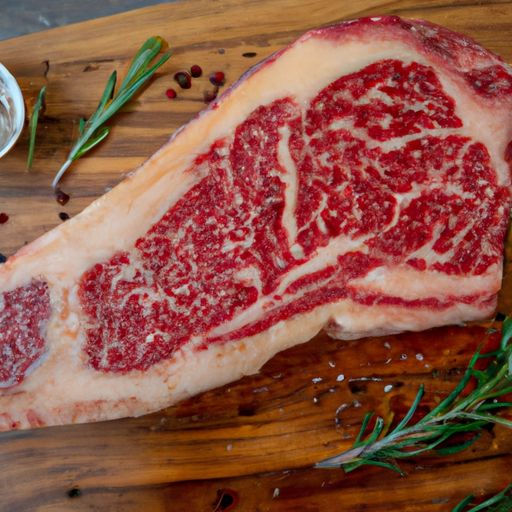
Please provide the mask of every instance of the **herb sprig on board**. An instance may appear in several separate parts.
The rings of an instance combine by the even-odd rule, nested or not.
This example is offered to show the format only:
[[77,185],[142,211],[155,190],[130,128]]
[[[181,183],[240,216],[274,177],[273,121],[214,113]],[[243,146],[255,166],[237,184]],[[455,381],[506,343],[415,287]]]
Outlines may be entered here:
[[466,509],[476,497],[471,494],[459,503],[451,512],[477,512],[481,511],[494,512],[510,512],[512,509],[512,484],[511,484],[501,492],[490,498],[484,502],[469,509]]
[[[343,453],[324,460],[315,465],[320,468],[342,467],[346,473],[364,465],[374,465],[386,467],[403,474],[396,460],[416,456],[424,452],[432,450],[439,454],[451,454],[463,450],[476,441],[485,427],[491,424],[501,424],[512,429],[512,421],[497,415],[501,409],[512,406],[511,402],[497,400],[512,391],[512,346],[509,342],[512,335],[512,317],[503,321],[502,336],[499,348],[491,353],[481,354],[482,345],[491,332],[496,332],[493,328],[488,329],[484,340],[471,360],[462,380],[449,396],[430,412],[413,425],[409,424],[424,394],[424,386],[421,385],[415,400],[405,418],[391,431],[382,418],[377,418],[372,431],[365,438],[373,413],[368,413],[365,417],[359,434],[351,449]],[[453,436],[461,433],[473,434],[470,440],[455,446],[436,448]],[[491,360],[485,370],[475,369],[476,362],[485,358]],[[461,396],[473,377],[476,381],[476,386],[468,395]]]
[[40,110],[44,112],[45,95],[46,87],[45,85],[40,91],[35,105],[31,115],[29,123],[30,131],[30,136],[29,149],[27,163],[27,169],[31,169],[33,162],[33,157],[35,145],[35,140]]
[[60,179],[71,163],[80,157],[99,143],[108,135],[110,128],[103,124],[122,107],[151,77],[158,68],[168,60],[170,53],[163,55],[157,62],[149,66],[161,50],[164,42],[160,37],[152,37],[146,41],[135,56],[124,80],[116,93],[114,93],[117,77],[117,71],[112,72],[96,111],[88,121],[80,119],[79,130],[79,136],[66,161],[59,171],[54,180],[52,186],[56,188]]
[[[512,403],[502,399],[512,391],[512,317],[504,319],[501,331],[502,335],[499,347],[491,353],[481,354],[482,347],[490,334],[497,331],[492,326],[488,329],[484,339],[471,360],[461,381],[449,396],[430,412],[414,424],[410,424],[424,394],[424,388],[422,384],[410,409],[398,425],[392,429],[382,418],[377,418],[372,429],[368,429],[374,413],[368,413],[364,418],[360,432],[351,449],[338,455],[326,459],[316,464],[316,468],[343,468],[346,473],[364,465],[372,465],[384,467],[404,474],[396,460],[414,457],[429,450],[441,455],[453,454],[463,450],[475,442],[486,427],[497,423],[512,429],[512,421],[498,414],[505,408],[512,407]],[[502,512],[512,510],[512,484],[503,491],[487,501],[468,510],[472,512],[483,510]],[[451,438],[460,434],[470,434],[470,439],[452,446],[439,447]],[[462,512],[473,500],[475,496],[470,495],[455,508],[452,512]],[[490,360],[485,370],[475,368],[479,360]],[[463,394],[472,379],[476,382],[474,389]]]

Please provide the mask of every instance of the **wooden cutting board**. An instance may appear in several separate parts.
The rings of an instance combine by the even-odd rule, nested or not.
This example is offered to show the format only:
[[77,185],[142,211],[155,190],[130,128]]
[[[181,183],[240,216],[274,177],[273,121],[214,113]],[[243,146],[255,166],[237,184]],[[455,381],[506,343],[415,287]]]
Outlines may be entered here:
[[[473,447],[454,457],[421,457],[402,464],[407,478],[381,468],[363,468],[346,475],[340,470],[312,469],[315,462],[351,447],[365,413],[372,410],[389,419],[391,412],[404,416],[422,381],[426,386],[425,407],[432,407],[453,388],[485,332],[483,326],[447,327],[426,332],[343,343],[321,335],[310,342],[278,355],[257,374],[151,415],[137,419],[0,434],[0,511],[223,511],[217,504],[220,489],[232,489],[240,500],[232,510],[249,511],[348,511],[369,510],[449,512],[469,492],[481,498],[501,491],[512,479],[512,433],[501,427],[485,433]],[[224,71],[228,85],[250,67],[311,28],[371,14],[394,14],[427,19],[471,36],[512,63],[512,1],[475,3],[409,0],[400,1],[350,0],[343,3],[330,0],[185,0],[40,33],[0,43],[0,60],[18,79],[30,109],[42,85],[47,85],[47,109],[39,124],[33,169],[26,170],[29,133],[26,129],[14,150],[0,160],[0,211],[9,214],[9,221],[0,226],[0,252],[7,256],[60,223],[59,212],[74,216],[158,149],[174,131],[205,107],[204,94],[214,91],[207,77],[214,71]],[[60,185],[72,198],[64,207],[57,203],[50,185],[78,134],[78,118],[92,115],[109,76],[116,68],[122,76],[132,56],[147,38],[157,34],[167,40],[174,54],[144,91],[112,119],[109,139],[71,167]],[[173,74],[198,63],[205,73],[187,90],[178,89]],[[500,307],[505,313],[511,313],[509,273],[509,262]],[[164,92],[171,87],[178,91],[178,98],[169,100]]]

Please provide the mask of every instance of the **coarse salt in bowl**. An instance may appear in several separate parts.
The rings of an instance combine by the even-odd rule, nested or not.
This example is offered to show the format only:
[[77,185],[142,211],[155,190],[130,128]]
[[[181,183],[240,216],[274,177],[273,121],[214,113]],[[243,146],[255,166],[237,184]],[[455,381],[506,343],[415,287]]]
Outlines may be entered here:
[[6,154],[13,146],[21,133],[25,119],[25,111],[24,100],[19,86],[15,79],[4,66],[0,63],[0,157]]

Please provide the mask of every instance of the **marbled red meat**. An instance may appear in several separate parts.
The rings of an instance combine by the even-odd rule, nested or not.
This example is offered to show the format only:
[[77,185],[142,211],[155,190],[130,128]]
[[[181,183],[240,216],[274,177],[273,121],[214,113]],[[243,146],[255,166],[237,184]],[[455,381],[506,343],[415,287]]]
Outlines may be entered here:
[[256,67],[177,134],[132,177],[81,214],[23,251],[0,269],[0,346],[6,355],[0,363],[0,381],[11,387],[0,396],[0,427],[9,428],[104,419],[145,413],[258,369],[276,351],[308,339],[323,328],[336,337],[349,339],[485,318],[493,312],[500,283],[502,252],[510,205],[510,169],[507,155],[512,133],[512,72],[506,64],[470,39],[425,22],[378,17],[313,31]]
[[51,313],[49,299],[49,292],[47,284],[41,281],[33,281],[30,283],[8,292],[0,293],[0,324],[1,328],[0,343],[0,388],[5,388],[15,386],[21,382],[30,371],[34,365],[38,363],[46,351],[45,341],[46,327]]

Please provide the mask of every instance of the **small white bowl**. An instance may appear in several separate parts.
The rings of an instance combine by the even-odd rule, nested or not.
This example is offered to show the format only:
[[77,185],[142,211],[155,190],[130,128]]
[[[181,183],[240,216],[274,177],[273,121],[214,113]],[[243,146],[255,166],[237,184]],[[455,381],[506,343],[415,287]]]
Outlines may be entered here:
[[15,79],[4,66],[0,63],[0,158],[10,150],[17,140],[20,135],[24,125],[25,117],[25,109],[24,100],[19,86]]

